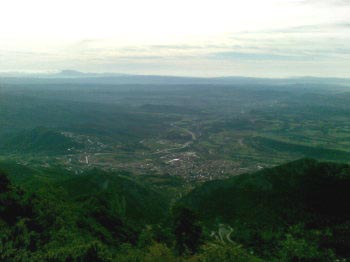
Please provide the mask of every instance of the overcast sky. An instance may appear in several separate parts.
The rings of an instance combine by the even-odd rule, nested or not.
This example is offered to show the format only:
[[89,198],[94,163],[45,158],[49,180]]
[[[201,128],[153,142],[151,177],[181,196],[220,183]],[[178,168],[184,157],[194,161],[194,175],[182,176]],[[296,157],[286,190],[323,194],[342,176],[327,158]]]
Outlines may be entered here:
[[205,76],[224,76],[231,75],[273,77],[300,76],[323,76],[350,77],[350,0],[170,0],[0,0],[0,71],[35,72],[57,71],[64,69],[72,69],[87,72],[106,72],[148,74]]

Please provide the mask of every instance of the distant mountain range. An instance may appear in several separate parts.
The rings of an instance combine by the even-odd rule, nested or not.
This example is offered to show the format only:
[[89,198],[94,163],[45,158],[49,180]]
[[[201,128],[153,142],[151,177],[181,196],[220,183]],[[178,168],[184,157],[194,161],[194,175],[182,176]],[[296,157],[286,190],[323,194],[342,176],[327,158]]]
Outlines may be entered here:
[[64,70],[58,73],[27,74],[19,73],[0,73],[0,83],[6,84],[34,83],[61,83],[92,84],[145,84],[166,85],[171,84],[178,85],[189,84],[242,85],[293,85],[297,84],[320,85],[350,85],[350,78],[330,78],[308,77],[275,78],[261,78],[234,76],[205,78],[206,77],[193,77],[171,76],[149,75],[134,75],[110,73],[85,73],[73,70]]

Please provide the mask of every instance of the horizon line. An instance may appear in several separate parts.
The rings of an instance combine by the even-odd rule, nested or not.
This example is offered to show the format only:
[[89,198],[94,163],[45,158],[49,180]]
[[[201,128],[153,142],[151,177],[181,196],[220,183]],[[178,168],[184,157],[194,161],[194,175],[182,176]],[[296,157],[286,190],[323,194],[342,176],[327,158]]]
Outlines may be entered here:
[[[240,78],[263,79],[294,79],[307,78],[330,79],[341,79],[350,80],[350,77],[326,76],[304,75],[295,75],[275,77],[262,76],[234,75],[210,76],[202,76],[174,74],[153,74],[131,73],[109,72],[99,72],[83,71],[71,69],[64,69],[60,70],[51,70],[43,71],[45,70],[37,71],[33,70],[13,71],[0,71],[0,77],[20,78],[33,77],[33,78],[38,77],[45,78],[45,76],[51,78],[57,76],[57,78],[72,78],[87,77],[90,75],[90,77],[115,77],[132,76],[155,77],[166,77],[189,78],[207,79],[226,78]],[[69,75],[70,72],[73,75]],[[65,72],[67,75],[65,76]]]

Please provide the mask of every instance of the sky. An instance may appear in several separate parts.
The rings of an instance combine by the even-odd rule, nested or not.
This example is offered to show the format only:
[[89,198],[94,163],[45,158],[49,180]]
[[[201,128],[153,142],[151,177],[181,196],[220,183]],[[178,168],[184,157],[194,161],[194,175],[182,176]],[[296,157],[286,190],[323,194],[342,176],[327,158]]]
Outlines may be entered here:
[[83,72],[169,75],[210,77],[215,76],[287,77],[296,76],[350,77],[350,0],[178,0],[49,0],[0,0],[0,72],[54,72],[67,69],[78,70]]

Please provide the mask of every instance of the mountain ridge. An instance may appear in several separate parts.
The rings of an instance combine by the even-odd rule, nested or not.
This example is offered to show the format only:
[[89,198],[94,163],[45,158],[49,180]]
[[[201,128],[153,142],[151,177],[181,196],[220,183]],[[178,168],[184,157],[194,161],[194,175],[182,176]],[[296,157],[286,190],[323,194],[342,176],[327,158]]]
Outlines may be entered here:
[[78,83],[123,84],[220,84],[224,85],[237,84],[256,84],[260,85],[269,84],[282,85],[305,84],[329,84],[350,85],[350,78],[323,77],[305,76],[296,77],[274,78],[255,77],[243,76],[232,76],[210,77],[182,76],[160,75],[134,74],[108,73],[87,73],[68,69],[66,69],[56,73],[27,74],[19,73],[12,73],[0,74],[0,80],[4,83],[20,83],[25,80],[27,82],[29,81],[34,83],[47,82],[53,83],[59,81]]

